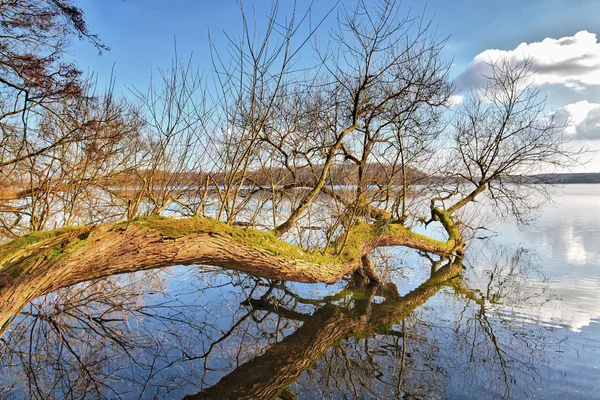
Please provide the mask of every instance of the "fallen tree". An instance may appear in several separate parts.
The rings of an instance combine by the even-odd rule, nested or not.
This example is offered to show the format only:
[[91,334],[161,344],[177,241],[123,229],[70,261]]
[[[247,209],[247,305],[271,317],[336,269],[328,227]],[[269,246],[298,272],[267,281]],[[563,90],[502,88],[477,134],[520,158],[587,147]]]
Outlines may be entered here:
[[332,283],[349,274],[358,273],[365,276],[372,282],[379,282],[379,277],[369,257],[374,248],[385,246],[404,246],[442,255],[449,256],[462,251],[462,242],[459,237],[451,236],[445,243],[413,232],[398,224],[382,221],[371,224],[358,223],[350,231],[342,248],[325,250],[306,250],[278,239],[273,232],[231,226],[212,219],[203,218],[177,219],[154,216],[134,221],[94,227],[74,227],[45,232],[36,232],[0,246],[0,331],[4,330],[14,314],[36,297],[73,284],[115,274],[176,265],[203,264],[217,266],[271,279],[312,283],[323,282]]
[[[334,34],[337,44],[319,55],[324,69],[307,70],[306,77],[295,75],[293,65],[308,39],[295,49],[291,38],[299,31],[294,18],[282,25],[275,6],[268,17],[266,34],[260,36],[244,23],[242,38],[260,37],[232,45],[232,62],[214,58],[219,93],[210,105],[202,95],[202,82],[189,65],[174,62],[173,70],[165,73],[158,88],[151,85],[147,94],[139,93],[143,131],[118,107],[112,124],[95,123],[91,142],[61,143],[38,154],[28,163],[15,162],[15,168],[32,172],[28,192],[17,207],[0,208],[0,230],[18,237],[27,224],[30,231],[42,230],[52,222],[62,229],[28,234],[0,247],[0,326],[5,327],[15,313],[31,299],[68,285],[113,274],[179,264],[209,264],[271,279],[305,282],[335,282],[345,275],[358,273],[377,283],[381,280],[370,257],[376,247],[403,246],[442,256],[462,255],[466,246],[459,212],[486,194],[492,211],[524,221],[530,204],[527,194],[512,178],[522,172],[568,165],[578,153],[564,149],[559,127],[543,114],[544,104],[529,84],[532,74],[529,61],[513,65],[510,60],[492,62],[486,86],[476,90],[457,112],[454,129],[449,129],[444,116],[454,91],[448,76],[450,64],[441,57],[444,42],[437,39],[427,24],[416,24],[412,16],[400,17],[396,0],[380,0],[373,8],[360,1],[356,9],[342,8]],[[325,221],[326,244],[298,246],[288,242],[304,219],[328,211]],[[100,185],[115,165],[138,176],[141,184],[123,190],[132,194],[109,196],[110,189]],[[427,183],[420,196],[409,196],[407,171],[416,168],[439,178]],[[442,225],[446,239],[441,241],[416,232],[417,223]],[[62,186],[50,178],[55,170],[65,170],[66,165],[74,166]],[[205,181],[191,187],[185,177],[196,171],[206,172]],[[345,172],[357,184],[336,190]],[[178,205],[178,218],[161,217],[173,203]],[[51,114],[42,126],[64,129]],[[265,172],[260,185],[252,180],[258,170]],[[325,196],[329,202],[324,212],[316,203]],[[444,134],[449,147],[435,148]],[[430,207],[410,207],[417,201]],[[122,218],[125,222],[99,223]],[[69,227],[79,223],[93,226]],[[133,128],[139,135],[126,134]],[[438,149],[442,157],[432,157]],[[242,221],[248,228],[236,227]]]

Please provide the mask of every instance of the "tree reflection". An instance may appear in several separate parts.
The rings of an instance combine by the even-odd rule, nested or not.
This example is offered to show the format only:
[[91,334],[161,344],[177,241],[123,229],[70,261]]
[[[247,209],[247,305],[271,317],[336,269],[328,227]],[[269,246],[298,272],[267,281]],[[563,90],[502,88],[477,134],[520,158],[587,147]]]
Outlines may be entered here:
[[[521,398],[536,390],[539,386],[547,370],[548,357],[553,346],[562,340],[555,335],[555,326],[551,325],[543,326],[540,314],[556,300],[551,292],[550,280],[543,275],[535,252],[520,246],[502,246],[489,243],[488,252],[494,256],[478,259],[478,269],[474,268],[470,274],[452,283],[453,289],[465,298],[464,311],[461,316],[459,331],[468,338],[456,351],[469,355],[463,359],[465,373],[480,379],[478,385],[487,392],[503,398]],[[497,379],[486,381],[483,378],[491,376]]]
[[522,397],[536,388],[542,380],[547,346],[552,344],[552,327],[539,328],[502,314],[497,306],[499,299],[514,299],[511,287],[523,290],[523,275],[535,265],[517,249],[510,257],[500,252],[488,281],[458,277],[463,269],[462,260],[431,260],[430,278],[402,297],[394,286],[365,286],[353,280],[328,288],[329,296],[318,296],[300,285],[263,280],[196,267],[184,267],[112,277],[60,290],[35,301],[23,310],[3,337],[0,355],[0,380],[6,383],[0,393],[3,397],[66,398],[180,398],[187,394],[189,398],[419,398],[452,397],[452,393],[462,393],[467,397]]

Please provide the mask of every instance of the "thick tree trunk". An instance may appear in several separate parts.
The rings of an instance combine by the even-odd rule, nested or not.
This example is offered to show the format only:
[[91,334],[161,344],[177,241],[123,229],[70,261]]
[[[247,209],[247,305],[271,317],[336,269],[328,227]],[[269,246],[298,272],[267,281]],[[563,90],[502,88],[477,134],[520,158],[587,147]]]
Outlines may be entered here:
[[439,254],[452,255],[453,243],[435,241],[413,233],[402,227],[385,227],[359,224],[351,232],[346,249],[340,254],[305,251],[291,244],[280,241],[271,233],[229,226],[217,221],[201,218],[176,220],[162,217],[152,217],[128,224],[120,224],[95,228],[74,228],[64,231],[47,233],[44,240],[31,244],[33,237],[25,237],[0,247],[0,333],[6,328],[12,317],[34,298],[70,285],[115,274],[182,264],[200,264],[217,266],[271,279],[313,283],[332,283],[362,268],[371,281],[377,281],[377,275],[367,256],[375,247],[401,245]]
[[[361,265],[360,260],[344,263],[311,262],[311,255],[302,254],[299,248],[296,258],[277,254],[267,249],[256,248],[238,241],[225,233],[207,233],[193,232],[178,238],[170,238],[160,231],[132,224],[124,230],[113,230],[95,231],[94,235],[82,240],[72,234],[65,234],[32,246],[4,261],[0,273],[0,333],[11,317],[33,299],[49,292],[81,282],[115,274],[182,264],[201,264],[217,266],[244,272],[265,278],[313,283],[318,282],[335,282],[345,275],[353,272]],[[77,232],[80,236],[91,234],[85,229]]]

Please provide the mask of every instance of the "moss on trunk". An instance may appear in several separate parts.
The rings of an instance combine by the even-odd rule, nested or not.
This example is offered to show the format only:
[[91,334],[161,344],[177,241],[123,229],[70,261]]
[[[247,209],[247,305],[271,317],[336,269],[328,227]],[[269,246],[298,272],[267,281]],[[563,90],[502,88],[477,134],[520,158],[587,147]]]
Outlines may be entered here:
[[[73,284],[114,274],[181,264],[200,264],[217,266],[271,279],[315,283],[333,283],[345,276],[365,268],[365,260],[374,248],[384,246],[405,246],[442,255],[451,255],[456,248],[454,238],[446,242],[437,241],[409,230],[401,225],[382,222],[371,224],[359,222],[350,231],[343,247],[335,246],[327,250],[306,250],[278,239],[274,233],[232,226],[216,220],[204,218],[177,219],[154,216],[123,223],[93,227],[74,227],[45,232],[36,232],[0,246],[0,327],[5,326],[15,313],[36,297]],[[367,277],[375,283],[379,280],[372,265],[368,264]]]

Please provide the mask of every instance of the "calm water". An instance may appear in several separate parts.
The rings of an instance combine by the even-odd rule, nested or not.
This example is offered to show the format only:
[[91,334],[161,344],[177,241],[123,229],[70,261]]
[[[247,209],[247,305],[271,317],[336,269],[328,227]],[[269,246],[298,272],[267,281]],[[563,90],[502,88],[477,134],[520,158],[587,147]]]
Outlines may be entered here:
[[278,392],[282,398],[444,398],[459,399],[525,398],[600,399],[600,185],[572,185],[565,187],[556,207],[547,207],[539,220],[521,232],[510,224],[496,227],[497,237],[475,244],[469,251],[462,277],[441,285],[429,280],[432,262],[410,251],[387,249],[378,261],[386,266],[400,296],[342,282],[335,285],[307,285],[266,281],[202,267],[176,267],[113,277],[78,285],[40,298],[25,308],[2,338],[0,346],[0,398],[177,398],[201,392],[208,398],[237,398],[246,389],[265,397]]

